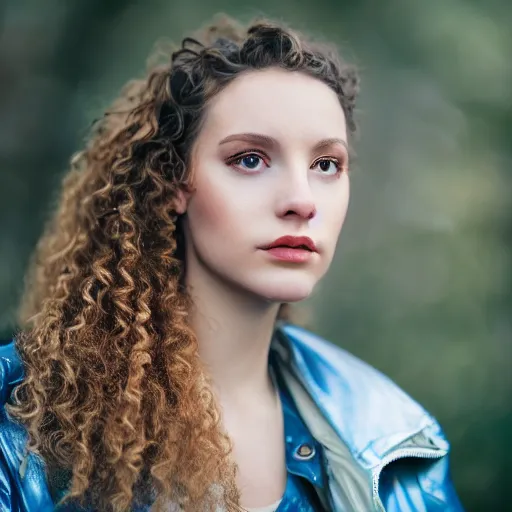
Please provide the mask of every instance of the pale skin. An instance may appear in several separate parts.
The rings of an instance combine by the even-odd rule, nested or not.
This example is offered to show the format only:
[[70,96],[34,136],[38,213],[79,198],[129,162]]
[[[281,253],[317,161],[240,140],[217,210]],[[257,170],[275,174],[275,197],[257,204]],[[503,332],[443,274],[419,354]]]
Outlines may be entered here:
[[[198,339],[200,355],[211,377],[221,412],[223,424],[233,443],[233,456],[239,468],[238,483],[243,507],[261,507],[282,498],[286,483],[285,450],[281,405],[268,373],[268,352],[276,316],[281,303],[299,301],[308,297],[330,266],[348,206],[349,192],[347,137],[344,113],[334,92],[322,82],[305,74],[275,68],[248,72],[238,77],[212,99],[208,107],[205,122],[194,145],[192,164],[194,193],[179,195],[176,211],[183,213],[187,259],[187,285],[196,306],[190,318]],[[284,235],[310,236],[319,249],[309,261],[304,263],[275,262],[261,247]]]

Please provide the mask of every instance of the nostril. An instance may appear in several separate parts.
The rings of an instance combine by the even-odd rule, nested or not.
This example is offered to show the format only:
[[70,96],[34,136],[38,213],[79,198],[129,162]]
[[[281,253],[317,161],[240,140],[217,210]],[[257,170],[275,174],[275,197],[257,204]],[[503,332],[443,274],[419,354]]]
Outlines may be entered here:
[[316,214],[316,209],[314,206],[312,210],[307,217],[307,220],[311,220]]

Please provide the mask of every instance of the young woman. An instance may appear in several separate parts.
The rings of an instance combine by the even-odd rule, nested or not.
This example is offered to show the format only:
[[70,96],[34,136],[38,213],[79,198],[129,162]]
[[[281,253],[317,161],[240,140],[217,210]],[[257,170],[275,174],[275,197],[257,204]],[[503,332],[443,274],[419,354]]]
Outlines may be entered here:
[[64,180],[59,206],[38,246],[28,279],[20,317],[23,328],[13,343],[1,348],[0,501],[2,510],[29,511],[69,510],[304,511],[419,511],[462,510],[449,479],[448,444],[437,422],[384,376],[326,341],[287,320],[287,305],[307,298],[330,266],[349,201],[349,144],[355,126],[353,114],[358,78],[330,47],[314,43],[280,24],[263,19],[244,29],[228,18],[222,18],[194,39],[186,37],[167,65],[153,69],[146,80],[130,82],[120,98],[97,125],[87,147],[73,158],[71,170]]

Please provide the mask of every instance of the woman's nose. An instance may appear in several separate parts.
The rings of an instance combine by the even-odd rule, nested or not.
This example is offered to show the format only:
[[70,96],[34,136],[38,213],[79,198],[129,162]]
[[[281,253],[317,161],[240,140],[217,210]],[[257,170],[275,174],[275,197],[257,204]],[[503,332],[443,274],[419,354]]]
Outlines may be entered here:
[[288,179],[286,183],[282,187],[277,211],[278,217],[295,216],[305,220],[311,220],[316,214],[316,202],[306,176],[306,178],[300,179]]

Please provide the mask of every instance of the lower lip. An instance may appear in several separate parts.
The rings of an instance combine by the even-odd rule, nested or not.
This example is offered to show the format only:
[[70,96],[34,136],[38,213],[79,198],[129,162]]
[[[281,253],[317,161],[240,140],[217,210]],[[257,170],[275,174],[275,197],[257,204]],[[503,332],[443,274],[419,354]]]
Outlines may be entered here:
[[264,250],[276,259],[289,262],[296,263],[301,263],[309,261],[313,254],[313,252],[308,250],[298,248],[284,247],[275,247],[270,249]]

